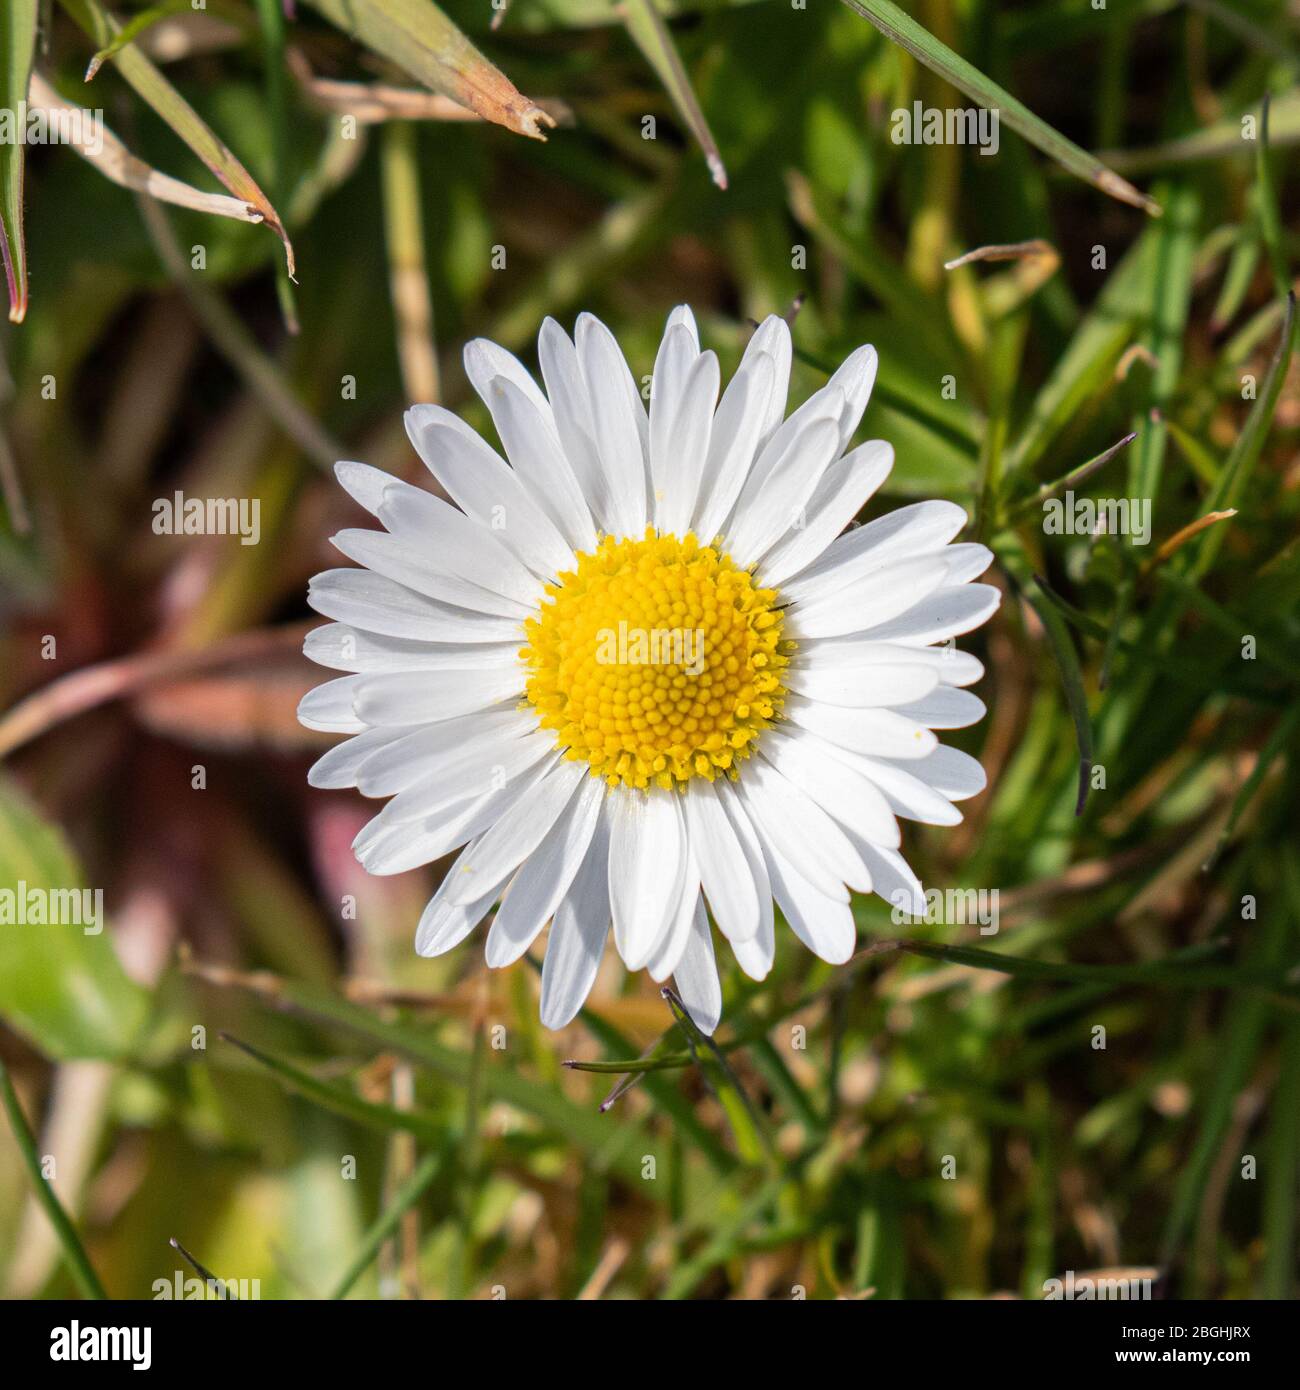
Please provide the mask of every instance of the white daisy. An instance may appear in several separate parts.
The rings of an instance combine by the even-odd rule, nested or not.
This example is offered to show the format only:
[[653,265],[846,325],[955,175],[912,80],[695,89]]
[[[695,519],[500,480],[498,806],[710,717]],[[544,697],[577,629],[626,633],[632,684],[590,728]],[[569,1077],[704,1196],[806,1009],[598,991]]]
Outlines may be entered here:
[[845,531],[892,467],[892,447],[879,440],[848,448],[868,400],[878,364],[873,347],[857,349],[822,389],[784,420],[792,351],[787,324],[772,316],[754,334],[720,402],[718,358],[701,347],[689,308],[672,312],[656,359],[648,413],[614,336],[592,315],[579,317],[573,342],[552,319],[540,331],[543,392],[514,356],[484,339],[465,348],[466,373],[490,411],[509,463],[447,409],[419,405],[405,415],[409,438],[451,502],[360,463],[339,463],[338,480],[386,529],[342,531],[333,542],[358,568],[328,570],[311,581],[310,604],[333,622],[310,633],[304,650],[317,663],[349,673],[312,690],[298,710],[308,728],[353,735],[314,764],[311,785],[391,798],[353,844],[371,873],[395,874],[460,851],[417,925],[416,951],[429,957],[452,949],[496,908],[485,946],[489,966],[517,961],[549,921],[540,1017],[552,1029],[572,1020],[593,984],[610,929],[625,966],[674,983],[696,1023],[711,1033],[722,1010],[710,917],[749,976],[762,980],[774,963],[774,900],[798,938],[826,962],[844,963],[856,948],[850,889],[924,913],[922,887],[901,855],[898,817],[947,826],[962,819],[954,804],[985,787],[981,765],[934,734],[978,721],[985,706],[964,688],[982,676],[981,664],[950,641],[984,622],[1000,601],[995,587],[972,583],[993,558],[981,544],[950,544],[967,519],[950,501],[921,501]]

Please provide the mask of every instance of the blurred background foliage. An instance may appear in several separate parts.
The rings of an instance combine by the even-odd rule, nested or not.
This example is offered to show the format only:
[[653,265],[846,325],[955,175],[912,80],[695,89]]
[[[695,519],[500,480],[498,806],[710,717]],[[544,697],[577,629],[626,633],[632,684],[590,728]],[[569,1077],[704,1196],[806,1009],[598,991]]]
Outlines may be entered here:
[[[171,1236],[222,1278],[260,1281],[261,1296],[759,1297],[1039,1295],[1065,1268],[1152,1267],[1173,1294],[1293,1296],[1300,1142],[1300,864],[1295,826],[1300,663],[1300,411],[1288,295],[1296,253],[1299,36],[1295,0],[917,0],[905,10],[932,35],[915,57],[888,37],[899,11],[875,0],[672,0],[449,0],[444,14],[422,0],[233,0],[117,8],[133,37],[82,77],[118,27],[99,0],[15,0],[0,75],[14,104],[31,54],[45,97],[99,108],[129,156],[91,161],[62,146],[0,155],[5,228],[27,274],[26,319],[1,333],[0,410],[0,884],[103,887],[108,930],[0,927],[0,1050],[94,1268],[111,1294],[142,1298],[181,1267]],[[649,372],[666,311],[690,301],[727,372],[762,314],[792,314],[799,401],[860,341],[880,348],[880,379],[864,427],[897,447],[889,497],[951,496],[998,555],[1004,609],[970,644],[986,661],[987,720],[953,739],[983,759],[991,784],[955,832],[909,826],[904,845],[927,886],[998,889],[1001,929],[893,923],[879,899],[860,903],[863,955],[831,971],[781,932],[773,975],[757,986],[731,968],[717,1056],[681,1032],[655,986],[608,961],[586,1013],[561,1036],[536,1024],[536,969],[487,973],[474,943],[436,962],[412,955],[413,925],[440,869],[367,879],[347,846],[373,807],[304,782],[322,742],[295,724],[296,699],[321,676],[299,656],[308,576],[334,563],[327,536],[358,518],[327,469],[340,456],[421,477],[400,425],[404,404],[434,395],[491,429],[458,364],[464,340],[487,334],[529,358],[541,318],[595,310],[613,326],[638,377]],[[11,1296],[70,1292],[76,1270],[28,1189],[20,1144],[0,1142],[0,1281]],[[970,104],[951,84],[1010,89],[1032,113],[1035,148],[1004,121],[999,152],[891,142],[893,110]],[[1064,480],[1090,496],[1152,499],[1152,543],[1043,533],[1042,490]],[[154,534],[153,501],[174,494],[260,499],[262,540]],[[1083,148],[1159,203],[1159,218],[1093,185]],[[621,1079],[561,1067],[631,1060],[655,1061],[604,1114],[596,1108]],[[188,184],[179,207],[121,187],[104,173]],[[944,264],[980,247],[1009,244],[1012,260]]]

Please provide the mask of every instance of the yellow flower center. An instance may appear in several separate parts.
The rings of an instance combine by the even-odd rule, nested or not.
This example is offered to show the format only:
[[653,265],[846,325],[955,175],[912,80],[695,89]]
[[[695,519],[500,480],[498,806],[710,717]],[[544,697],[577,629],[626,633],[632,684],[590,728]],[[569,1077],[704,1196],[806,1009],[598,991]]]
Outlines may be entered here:
[[653,782],[668,790],[698,775],[711,781],[748,755],[758,734],[778,714],[784,695],[780,674],[785,666],[776,590],[756,588],[752,576],[717,549],[700,545],[695,536],[656,536],[651,527],[642,540],[604,538],[594,552],[578,554],[576,567],[548,586],[540,615],[525,622],[527,644],[520,653],[531,669],[526,694],[570,760],[583,760],[610,784],[644,788]]

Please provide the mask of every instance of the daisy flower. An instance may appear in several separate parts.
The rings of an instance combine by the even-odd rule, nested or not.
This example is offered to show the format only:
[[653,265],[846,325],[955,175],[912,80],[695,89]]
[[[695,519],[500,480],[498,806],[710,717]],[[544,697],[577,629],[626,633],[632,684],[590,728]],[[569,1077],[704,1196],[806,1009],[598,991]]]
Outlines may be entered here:
[[516,358],[486,339],[466,346],[465,370],[493,418],[505,458],[447,409],[417,405],[404,417],[411,441],[449,501],[358,462],[339,463],[338,481],[385,529],[343,530],[333,544],[360,567],[332,569],[311,580],[309,603],[333,622],[308,634],[307,656],[345,674],[312,690],[298,709],[307,728],[351,735],[313,765],[310,784],[390,798],[353,843],[361,865],[374,874],[400,873],[460,850],[417,924],[416,951],[429,957],[452,949],[492,914],[485,959],[496,968],[519,959],[548,923],[540,1017],[550,1029],[569,1023],[591,990],[610,931],[625,966],[674,985],[698,1026],[712,1033],[722,1012],[712,921],[749,977],[763,979],[775,959],[774,903],[799,940],[828,963],[846,962],[857,944],[849,891],[875,892],[913,915],[925,913],[923,889],[900,853],[899,817],[945,826],[962,819],[954,804],[985,787],[979,762],[939,742],[934,731],[972,725],[985,707],[968,689],[983,668],[951,640],[983,623],[1000,601],[996,588],[974,582],[993,558],[981,544],[951,544],[967,517],[950,501],[916,502],[857,527],[853,518],[891,470],[893,449],[880,440],[849,447],[872,390],[878,357],[869,345],[852,353],[824,387],[785,418],[792,349],[786,322],[771,316],[754,334],[722,398],[717,357],[701,348],[690,309],[671,313],[655,363],[648,411],[613,334],[590,314],[579,317],[573,341],[549,318],[538,342],[544,392]]

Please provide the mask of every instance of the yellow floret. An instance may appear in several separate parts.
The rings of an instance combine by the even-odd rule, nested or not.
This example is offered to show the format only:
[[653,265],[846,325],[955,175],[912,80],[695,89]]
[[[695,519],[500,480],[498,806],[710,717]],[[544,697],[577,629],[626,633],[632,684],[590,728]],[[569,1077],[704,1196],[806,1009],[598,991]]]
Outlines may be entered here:
[[642,540],[605,538],[547,589],[540,616],[525,623],[527,644],[520,653],[531,669],[526,695],[569,759],[584,760],[611,785],[675,787],[694,777],[734,776],[736,764],[751,754],[757,736],[779,714],[784,696],[782,674],[787,662],[781,639],[783,617],[775,590],[756,588],[752,576],[715,547],[700,545],[694,535],[658,537],[650,527]]

